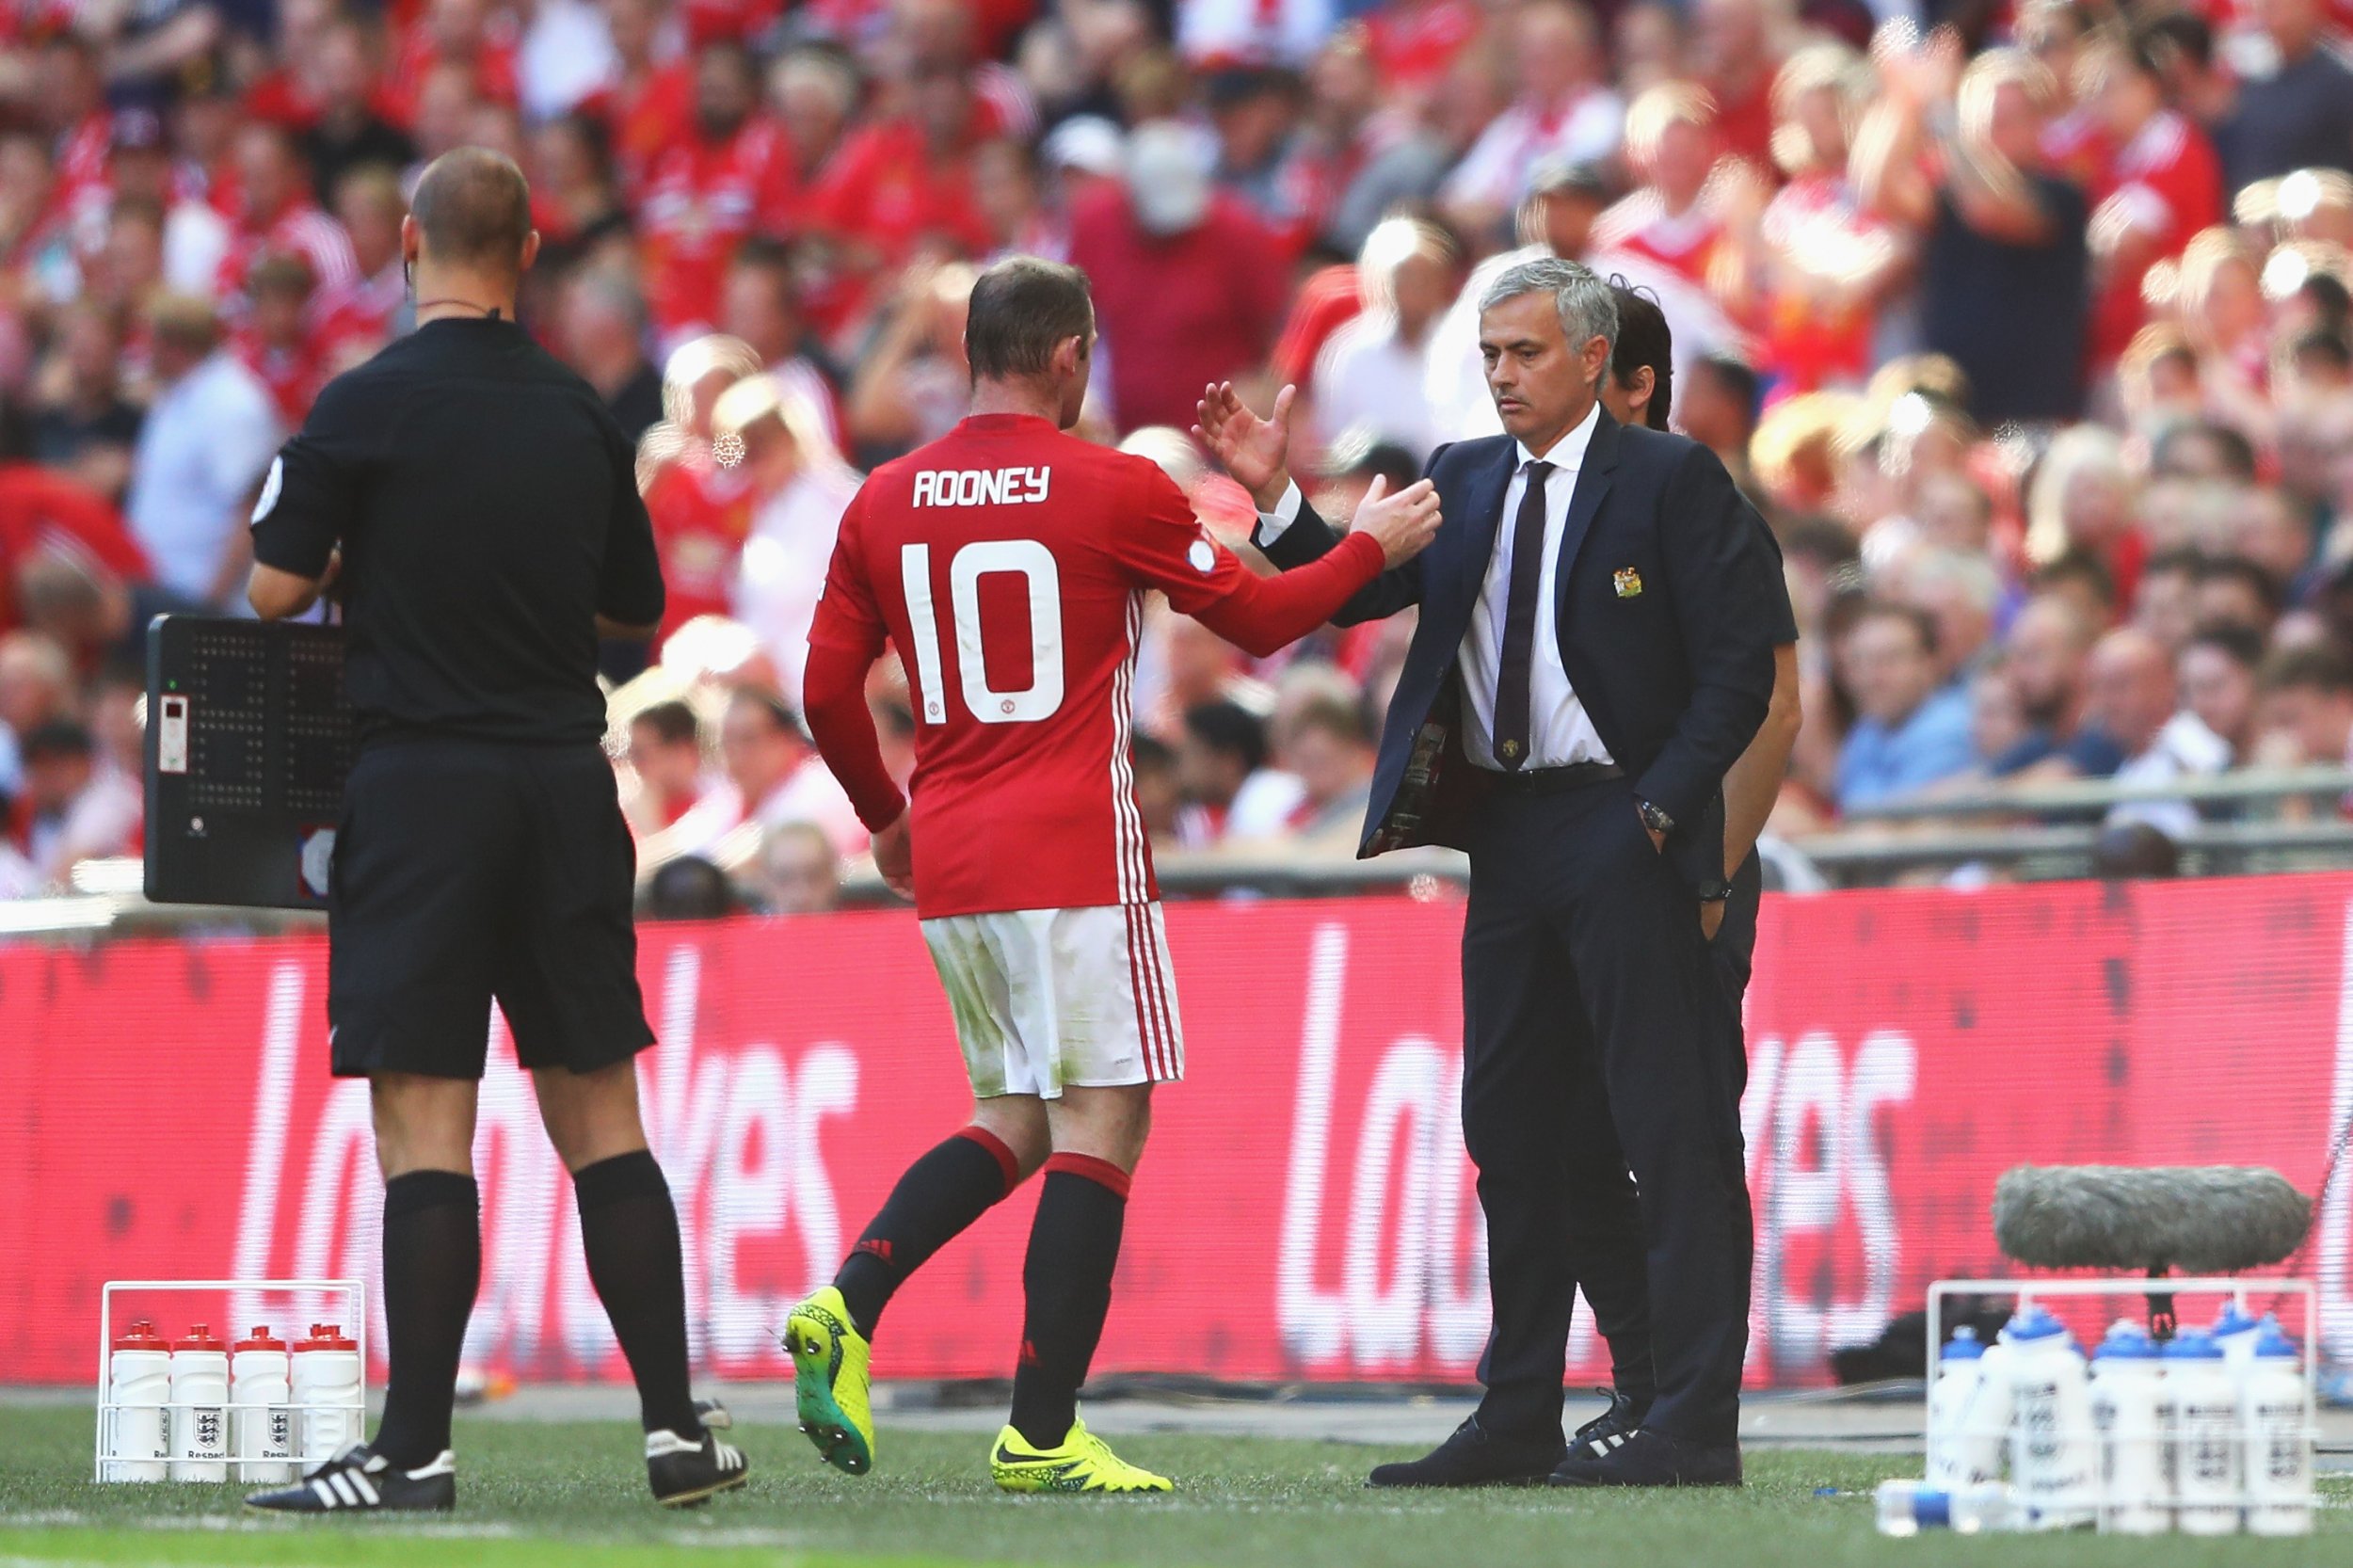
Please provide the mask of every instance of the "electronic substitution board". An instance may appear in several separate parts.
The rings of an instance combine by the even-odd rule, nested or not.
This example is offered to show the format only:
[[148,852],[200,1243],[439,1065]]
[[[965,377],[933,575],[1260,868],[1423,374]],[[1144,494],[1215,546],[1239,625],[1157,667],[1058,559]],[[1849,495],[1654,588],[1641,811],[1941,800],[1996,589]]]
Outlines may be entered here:
[[157,903],[323,909],[344,784],[356,745],[354,715],[344,690],[344,633],[340,627],[167,615],[150,625],[148,648],[144,856],[144,893]]

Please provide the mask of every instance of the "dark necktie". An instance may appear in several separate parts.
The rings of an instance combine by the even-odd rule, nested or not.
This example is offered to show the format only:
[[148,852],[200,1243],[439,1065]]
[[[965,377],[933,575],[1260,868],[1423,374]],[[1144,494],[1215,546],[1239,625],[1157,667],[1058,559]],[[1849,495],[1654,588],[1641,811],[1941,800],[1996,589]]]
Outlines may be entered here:
[[1546,481],[1553,465],[1532,460],[1525,468],[1526,483],[1513,535],[1513,555],[1501,646],[1494,717],[1494,755],[1505,769],[1517,770],[1526,763],[1530,750],[1530,676],[1546,523]]

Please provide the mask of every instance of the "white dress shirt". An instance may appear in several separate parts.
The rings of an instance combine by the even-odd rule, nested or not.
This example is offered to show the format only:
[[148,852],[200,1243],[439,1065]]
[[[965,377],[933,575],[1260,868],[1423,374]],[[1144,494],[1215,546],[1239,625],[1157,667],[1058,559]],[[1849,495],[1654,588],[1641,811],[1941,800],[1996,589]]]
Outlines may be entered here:
[[1529,770],[1611,760],[1568,678],[1559,647],[1557,577],[1570,502],[1599,414],[1597,403],[1583,421],[1542,455],[1515,442],[1516,469],[1505,493],[1493,552],[1461,651],[1459,665],[1463,680],[1465,752],[1473,764],[1502,771],[1493,753],[1496,702],[1512,575],[1517,516],[1529,482],[1528,464],[1538,459],[1553,465],[1545,479],[1543,555],[1529,677]]
[[156,396],[140,429],[124,511],[130,529],[147,552],[159,583],[193,600],[209,597],[233,531],[247,522],[252,497],[285,434],[268,391],[241,362],[224,350],[216,352]]
[[[1505,491],[1492,554],[1457,663],[1464,687],[1464,752],[1473,764],[1502,772],[1494,755],[1495,712],[1518,510],[1528,484],[1527,464],[1540,459],[1552,465],[1545,489],[1545,521],[1534,640],[1529,671],[1529,757],[1522,771],[1612,760],[1567,675],[1560,648],[1557,586],[1561,545],[1577,476],[1599,416],[1597,403],[1583,421],[1541,455],[1515,443],[1515,471]],[[1273,543],[1296,518],[1303,500],[1294,484],[1273,513],[1261,517],[1256,538],[1262,547]]]

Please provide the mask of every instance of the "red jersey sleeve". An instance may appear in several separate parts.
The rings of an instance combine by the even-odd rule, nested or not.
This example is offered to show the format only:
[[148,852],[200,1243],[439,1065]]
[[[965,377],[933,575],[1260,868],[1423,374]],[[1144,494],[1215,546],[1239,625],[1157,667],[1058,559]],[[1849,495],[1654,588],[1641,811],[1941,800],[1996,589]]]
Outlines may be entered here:
[[1129,507],[1113,509],[1110,551],[1135,584],[1162,591],[1176,611],[1193,616],[1233,592],[1238,579],[1249,575],[1233,553],[1215,541],[1197,520],[1186,497],[1160,469],[1140,464],[1141,490]]
[[887,625],[881,617],[866,566],[862,525],[864,493],[862,489],[845,511],[808,637],[811,648],[827,648],[861,656],[868,662],[880,655],[888,636]]
[[1141,500],[1132,516],[1114,521],[1113,552],[1138,584],[1164,591],[1173,606],[1257,657],[1268,657],[1325,621],[1382,570],[1385,552],[1368,535],[1353,534],[1317,562],[1273,578],[1259,579],[1206,532],[1173,482],[1154,468],[1145,472]]

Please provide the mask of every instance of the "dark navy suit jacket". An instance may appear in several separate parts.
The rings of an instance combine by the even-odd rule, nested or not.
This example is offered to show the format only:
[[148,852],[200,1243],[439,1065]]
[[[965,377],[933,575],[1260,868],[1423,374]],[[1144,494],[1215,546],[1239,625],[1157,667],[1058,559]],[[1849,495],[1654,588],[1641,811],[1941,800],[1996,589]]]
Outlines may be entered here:
[[[1630,777],[1634,793],[1664,808],[1677,824],[1667,853],[1694,888],[1722,876],[1722,777],[1764,723],[1773,685],[1775,643],[1785,639],[1790,614],[1773,537],[1710,450],[1679,435],[1622,426],[1602,409],[1575,485],[1556,573],[1558,640],[1567,676],[1611,757]],[[1500,436],[1441,446],[1425,471],[1437,483],[1444,521],[1424,553],[1378,578],[1335,616],[1341,624],[1384,617],[1417,603],[1421,615],[1384,728],[1359,857],[1424,842],[1466,848],[1471,817],[1489,776],[1462,757],[1457,658],[1493,555],[1507,488],[1516,466],[1516,442]],[[1309,563],[1336,546],[1340,536],[1307,506],[1264,552],[1284,569]]]

